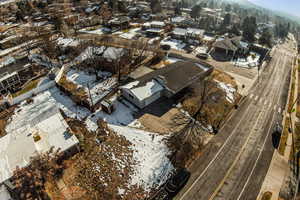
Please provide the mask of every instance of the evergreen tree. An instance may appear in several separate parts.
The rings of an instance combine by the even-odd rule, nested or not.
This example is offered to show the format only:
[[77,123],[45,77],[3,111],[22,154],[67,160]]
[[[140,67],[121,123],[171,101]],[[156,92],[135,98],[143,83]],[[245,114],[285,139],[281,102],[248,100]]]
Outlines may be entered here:
[[264,30],[260,38],[259,37],[259,42],[261,45],[265,45],[271,48],[272,46],[272,35],[269,30],[265,29],[267,30]]
[[190,14],[192,18],[199,18],[201,9],[201,6],[200,5],[196,5],[193,7],[192,8],[191,14]]
[[226,26],[230,25],[231,21],[231,16],[228,12],[224,17],[224,19],[222,25],[224,27],[228,27]]
[[159,0],[151,0],[150,5],[150,7],[152,11],[152,13],[158,13],[162,11],[162,8]]
[[252,16],[250,17],[246,17],[244,21],[242,26],[243,32],[243,38],[249,42],[254,42],[255,40],[255,36],[257,28],[256,19],[256,18]]

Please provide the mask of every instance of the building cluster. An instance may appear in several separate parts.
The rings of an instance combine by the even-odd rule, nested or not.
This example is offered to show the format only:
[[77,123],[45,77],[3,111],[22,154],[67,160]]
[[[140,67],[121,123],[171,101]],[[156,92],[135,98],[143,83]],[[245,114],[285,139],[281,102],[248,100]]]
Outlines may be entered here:
[[[218,35],[204,29],[199,21],[190,17],[191,9],[181,8],[181,15],[175,15],[173,4],[164,1],[162,5],[163,13],[152,13],[149,2],[139,1],[129,1],[124,3],[127,13],[119,11],[115,8],[109,8],[109,4],[89,1],[84,5],[74,2],[56,2],[42,1],[36,5],[41,11],[31,10],[34,5],[22,0],[18,1],[4,1],[0,3],[0,88],[2,109],[19,104],[53,87],[57,87],[61,93],[69,97],[79,107],[84,107],[93,112],[99,108],[110,114],[114,111],[114,104],[110,101],[110,97],[116,95],[139,109],[143,109],[161,98],[173,98],[195,82],[203,79],[211,74],[213,70],[212,66],[198,60],[188,60],[178,59],[174,62],[165,64],[158,69],[150,66],[161,58],[161,54],[168,58],[169,54],[183,55],[190,54],[195,56],[219,53],[231,60],[241,56],[246,56],[254,49],[261,52],[267,53],[266,49],[243,41],[241,37],[232,37],[228,34]],[[59,111],[56,109],[47,111],[24,127],[15,130],[0,139],[0,195],[15,189],[12,180],[14,170],[18,167],[22,168],[28,166],[32,156],[44,153],[54,147],[68,154],[76,152],[79,142]],[[203,8],[199,18],[213,20],[216,25],[220,26],[226,14],[222,9]],[[240,20],[237,15],[231,13],[232,19],[236,24]],[[16,12],[27,9],[32,11],[26,13]],[[102,36],[102,40],[93,39],[98,36]],[[109,37],[108,41],[104,40],[105,36]],[[139,43],[141,48],[136,50]]]

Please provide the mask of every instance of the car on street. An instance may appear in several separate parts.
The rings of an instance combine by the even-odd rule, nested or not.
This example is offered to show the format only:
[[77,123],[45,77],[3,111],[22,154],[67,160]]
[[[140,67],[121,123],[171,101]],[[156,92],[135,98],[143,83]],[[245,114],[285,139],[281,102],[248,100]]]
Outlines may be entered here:
[[190,173],[190,172],[183,168],[181,169],[179,169],[175,175],[170,178],[165,187],[165,190],[171,195],[169,196],[174,196],[182,189],[189,179],[191,174]]
[[206,53],[200,53],[195,56],[198,57],[200,59],[207,60],[208,58],[208,54]]

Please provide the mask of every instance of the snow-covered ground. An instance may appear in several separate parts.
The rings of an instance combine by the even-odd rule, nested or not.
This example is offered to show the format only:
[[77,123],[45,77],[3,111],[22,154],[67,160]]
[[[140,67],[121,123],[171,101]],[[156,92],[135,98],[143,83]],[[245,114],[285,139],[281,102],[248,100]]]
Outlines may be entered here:
[[[129,147],[133,152],[133,157],[127,159],[132,159],[134,162],[129,166],[123,166],[126,167],[131,167],[133,172],[128,181],[128,188],[139,186],[149,192],[152,188],[156,188],[166,181],[173,171],[174,169],[168,157],[170,155],[170,151],[165,143],[166,136],[161,136],[157,134],[144,131],[139,129],[141,125],[134,115],[137,109],[129,103],[123,100],[122,103],[114,96],[110,99],[114,104],[115,109],[113,113],[109,115],[101,111],[101,108],[94,113],[90,113],[87,109],[80,106],[75,105],[71,99],[63,94],[58,88],[55,87],[48,90],[33,97],[33,103],[22,102],[16,110],[6,128],[8,134],[12,133],[17,129],[22,132],[22,127],[24,131],[38,118],[51,116],[54,112],[59,112],[58,109],[62,109],[67,116],[75,118],[76,116],[84,121],[88,129],[92,131],[97,129],[97,121],[100,119],[106,121],[109,127],[118,134],[125,137],[131,144]],[[83,84],[86,80],[93,81],[95,77],[85,74],[79,74],[75,71],[71,71],[68,75],[70,79],[78,84]],[[126,188],[120,188],[120,193],[124,193]],[[103,72],[100,76],[104,76]],[[121,160],[119,165],[122,165]],[[108,76],[110,74],[104,74]]]
[[122,126],[126,126],[140,128],[141,124],[138,120],[134,118],[134,113],[138,110],[129,103],[125,104],[116,99],[115,95],[114,97],[113,96],[110,100],[113,104],[115,109],[113,113],[112,114],[108,114],[102,111],[101,108],[96,111],[93,115],[88,116],[85,122],[87,126],[87,127],[90,131],[94,131],[98,128],[97,123],[98,120],[101,119],[108,123],[108,124]]
[[[67,79],[77,85],[78,85],[78,88],[84,88],[87,94],[88,94],[90,89],[90,91],[91,97],[94,104],[96,103],[103,98],[117,86],[117,81],[115,77],[112,77],[112,75],[110,72],[100,71],[98,72],[98,76],[102,79],[99,81],[96,80],[96,76],[94,73],[88,74],[87,72],[70,69],[72,70],[68,71],[66,75]],[[88,99],[90,103],[91,103],[91,99]]]
[[215,80],[219,88],[223,90],[226,94],[226,100],[231,103],[234,103],[235,101],[235,95],[236,89],[231,86],[233,85],[228,84]]
[[183,50],[183,49],[186,45],[186,43],[182,42],[182,41],[169,38],[165,38],[167,39],[162,40],[160,44],[163,45],[168,45],[172,48],[170,49],[179,50]]
[[250,52],[250,55],[246,58],[239,58],[235,61],[233,61],[233,64],[236,66],[247,68],[255,67],[259,65],[259,60],[261,55],[258,54],[254,52]]
[[119,134],[123,136],[132,143],[133,156],[136,163],[134,167],[134,173],[131,178],[131,185],[137,185],[143,187],[146,191],[150,191],[151,188],[158,187],[167,180],[170,176],[174,168],[167,156],[171,155],[169,150],[164,142],[165,137],[157,134],[144,131],[132,128],[113,125],[110,125],[110,128]]

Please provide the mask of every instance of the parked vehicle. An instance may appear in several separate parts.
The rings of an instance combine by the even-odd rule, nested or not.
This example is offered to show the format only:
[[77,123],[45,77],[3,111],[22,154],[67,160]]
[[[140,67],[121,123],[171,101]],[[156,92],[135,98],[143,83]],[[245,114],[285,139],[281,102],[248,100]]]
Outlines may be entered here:
[[206,53],[200,53],[195,56],[199,58],[199,59],[203,59],[204,60],[208,59],[208,54]]
[[190,172],[183,168],[183,169],[178,170],[178,172],[172,177],[170,179],[167,183],[165,187],[166,191],[171,195],[169,196],[175,196],[183,187],[187,182],[190,177]]

